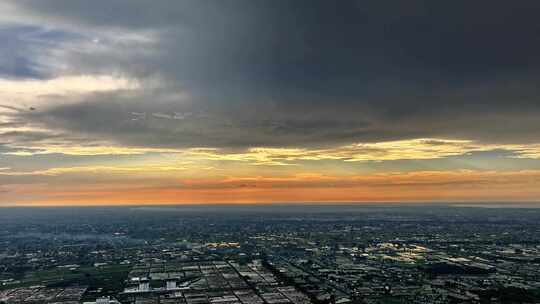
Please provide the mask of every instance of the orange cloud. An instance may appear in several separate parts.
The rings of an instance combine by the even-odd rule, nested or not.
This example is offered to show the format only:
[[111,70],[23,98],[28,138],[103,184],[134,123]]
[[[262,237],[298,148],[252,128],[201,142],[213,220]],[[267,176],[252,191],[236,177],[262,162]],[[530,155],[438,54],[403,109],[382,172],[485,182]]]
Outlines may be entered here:
[[185,179],[176,184],[169,184],[165,186],[118,185],[75,186],[68,188],[60,185],[43,187],[28,185],[17,187],[11,187],[9,192],[0,193],[0,197],[12,197],[16,204],[60,205],[95,204],[177,204],[200,203],[260,203],[283,202],[429,202],[444,201],[448,202],[465,201],[540,201],[540,170],[510,172],[482,171],[427,171],[407,173],[395,173],[354,176],[328,176],[317,174],[304,174],[285,177],[233,177],[218,179]]

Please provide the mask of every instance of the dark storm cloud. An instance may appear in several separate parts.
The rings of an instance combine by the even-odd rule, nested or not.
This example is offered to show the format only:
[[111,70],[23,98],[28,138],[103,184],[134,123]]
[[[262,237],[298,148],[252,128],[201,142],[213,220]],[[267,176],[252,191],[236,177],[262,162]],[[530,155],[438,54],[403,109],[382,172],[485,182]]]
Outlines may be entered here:
[[[88,95],[79,103],[55,107],[34,115],[36,119],[56,127],[94,134],[129,144],[160,146],[215,146],[236,147],[259,145],[322,145],[360,141],[374,141],[432,136],[468,138],[494,142],[532,142],[538,139],[540,106],[538,85],[540,72],[540,1],[522,1],[514,3],[506,1],[283,1],[279,0],[229,1],[109,1],[102,3],[83,1],[20,1],[14,2],[21,14],[35,16],[50,26],[94,33],[117,31],[119,36],[129,32],[150,33],[155,43],[148,46],[112,44],[123,51],[94,54],[91,47],[66,54],[70,64],[81,72],[124,73],[143,80],[158,74],[164,84],[163,92],[149,90],[136,96],[117,93]],[[183,111],[206,114],[179,121],[130,121],[130,112],[171,113]],[[166,98],[178,90],[188,92],[191,101],[187,104]]]
[[[276,111],[274,105],[260,103],[254,108],[251,102],[247,102],[202,108],[200,104],[206,101],[190,99],[190,103],[184,104],[174,101],[168,101],[168,93],[152,90],[134,94],[130,92],[121,92],[103,93],[83,96],[80,101],[53,107],[36,112],[18,113],[18,119],[45,125],[56,130],[70,130],[79,134],[89,134],[104,140],[112,140],[118,143],[135,146],[174,147],[207,147],[216,146],[220,147],[241,148],[251,146],[270,146],[295,145],[303,140],[310,139],[311,144],[316,143],[322,144],[340,142],[345,128],[354,131],[364,130],[368,125],[356,117],[348,118],[343,117],[340,121],[328,119],[325,114],[312,112],[307,115],[295,111],[286,113]],[[180,119],[165,119],[162,117],[174,117],[175,113],[191,113]],[[21,134],[16,134],[21,140],[26,138]],[[135,119],[133,113],[138,113]],[[147,103],[150,98],[153,102]]]
[[[22,112],[18,114],[18,121],[28,121],[46,126],[55,130],[69,130],[75,134],[87,135],[99,140],[111,141],[126,145],[176,148],[197,147],[245,148],[255,146],[326,146],[346,144],[353,142],[372,142],[429,137],[471,138],[496,143],[537,142],[538,116],[536,112],[525,113],[520,109],[508,110],[503,113],[487,109],[481,113],[454,109],[410,112],[409,116],[398,118],[378,114],[375,110],[364,110],[364,106],[349,104],[313,104],[306,108],[293,105],[286,107],[280,103],[269,103],[249,101],[220,104],[190,97],[188,104],[169,99],[168,93],[146,90],[137,95],[132,92],[116,92],[85,95],[79,101],[34,112]],[[193,114],[180,120],[155,117],[152,113],[163,113],[169,115],[188,112]],[[19,132],[17,138],[26,142],[33,138],[38,142],[41,133],[24,136],[24,132]],[[132,119],[134,113],[148,113],[144,119]],[[44,132],[45,140],[51,138]]]

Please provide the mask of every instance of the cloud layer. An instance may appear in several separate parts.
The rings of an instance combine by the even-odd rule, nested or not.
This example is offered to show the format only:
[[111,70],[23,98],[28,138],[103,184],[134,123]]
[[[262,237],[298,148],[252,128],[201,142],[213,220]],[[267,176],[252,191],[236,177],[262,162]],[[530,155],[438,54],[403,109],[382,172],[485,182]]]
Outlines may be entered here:
[[[7,1],[3,6],[11,13],[5,24],[25,24],[30,32],[39,31],[32,27],[44,27],[36,39],[18,39],[28,48],[39,47],[47,56],[29,56],[23,60],[49,69],[43,74],[58,78],[40,82],[2,83],[14,90],[35,87],[46,103],[57,104],[34,118],[48,123],[55,121],[54,127],[103,136],[128,144],[237,147],[260,146],[289,146],[301,140],[303,144],[323,146],[327,144],[425,137],[444,137],[520,143],[534,141],[539,130],[538,76],[540,43],[535,39],[538,28],[534,12],[540,12],[540,5],[528,0],[516,7],[492,3],[474,4],[464,1],[436,5],[426,1],[414,1],[406,5],[384,5],[368,1],[342,1],[330,4],[323,1],[296,2],[272,1],[232,1],[228,3],[217,1],[161,1],[149,7],[145,1],[114,1],[103,5],[90,4],[80,1]],[[127,126],[123,120],[129,112],[157,113],[192,112],[200,116],[182,124],[161,122]],[[58,97],[46,98],[51,89],[64,94],[67,86],[86,91],[86,96],[62,96],[63,101],[76,100],[67,104],[57,103]],[[134,88],[123,79],[132,79],[132,83],[153,83],[153,89],[99,93],[106,88]],[[120,78],[102,78],[88,75],[125,75]],[[13,35],[22,36],[25,30],[17,26]],[[35,46],[36,40],[48,42]]]

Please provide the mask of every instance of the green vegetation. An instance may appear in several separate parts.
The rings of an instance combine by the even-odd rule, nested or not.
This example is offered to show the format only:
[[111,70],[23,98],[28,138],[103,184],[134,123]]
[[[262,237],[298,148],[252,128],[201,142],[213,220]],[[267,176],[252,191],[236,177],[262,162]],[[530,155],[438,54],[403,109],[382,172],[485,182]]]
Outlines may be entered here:
[[3,289],[36,285],[42,285],[58,287],[72,285],[83,285],[88,286],[90,290],[100,290],[100,294],[105,294],[117,292],[122,290],[125,279],[132,267],[128,265],[109,265],[111,266],[91,267],[92,266],[78,268],[74,270],[59,268],[30,272],[26,273],[23,278],[20,279],[20,283],[11,285],[1,286],[0,289]]

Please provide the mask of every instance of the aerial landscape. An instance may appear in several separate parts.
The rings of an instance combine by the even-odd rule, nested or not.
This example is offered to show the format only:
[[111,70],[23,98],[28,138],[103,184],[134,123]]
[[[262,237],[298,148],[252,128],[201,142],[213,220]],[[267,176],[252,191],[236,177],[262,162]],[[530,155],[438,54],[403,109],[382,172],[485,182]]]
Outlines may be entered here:
[[243,304],[540,303],[540,39],[540,1],[316,0],[0,0],[0,304]]

